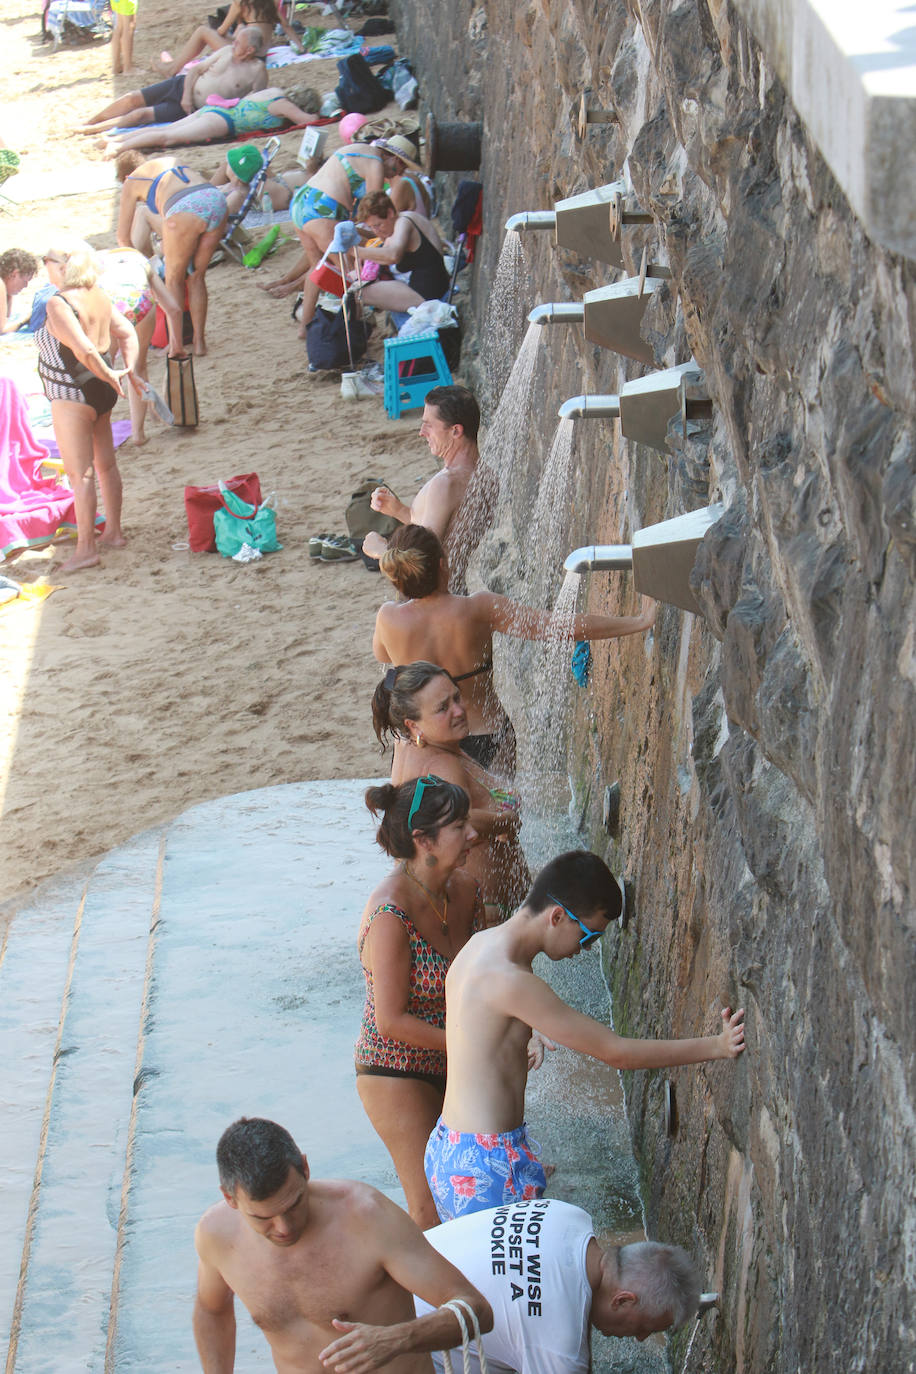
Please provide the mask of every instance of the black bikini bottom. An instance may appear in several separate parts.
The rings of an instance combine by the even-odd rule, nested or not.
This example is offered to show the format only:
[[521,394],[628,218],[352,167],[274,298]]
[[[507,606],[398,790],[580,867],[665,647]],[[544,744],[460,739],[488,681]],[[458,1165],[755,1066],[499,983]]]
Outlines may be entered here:
[[355,1067],[357,1076],[370,1076],[413,1079],[427,1083],[435,1088],[444,1095],[446,1084],[446,1078],[445,1074],[428,1073],[419,1071],[403,1070],[392,1067],[369,1065],[356,1062]]

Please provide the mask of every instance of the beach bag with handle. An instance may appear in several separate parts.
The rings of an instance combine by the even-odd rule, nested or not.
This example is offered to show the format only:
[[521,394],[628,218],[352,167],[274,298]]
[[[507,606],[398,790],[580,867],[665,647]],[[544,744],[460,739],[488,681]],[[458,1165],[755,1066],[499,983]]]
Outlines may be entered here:
[[184,496],[188,525],[189,548],[193,552],[217,552],[214,528],[214,515],[223,505],[222,489],[226,488],[254,506],[261,504],[261,488],[257,473],[250,473],[231,478],[226,481],[203,486],[185,486]]
[[193,358],[189,355],[168,356],[167,363],[167,403],[176,426],[195,427],[199,424],[198,403],[193,368]]
[[265,502],[254,504],[244,501],[225,484],[220,482],[221,505],[214,514],[214,530],[217,549],[224,557],[234,558],[244,546],[266,553],[279,550],[283,547],[277,540],[275,511]]

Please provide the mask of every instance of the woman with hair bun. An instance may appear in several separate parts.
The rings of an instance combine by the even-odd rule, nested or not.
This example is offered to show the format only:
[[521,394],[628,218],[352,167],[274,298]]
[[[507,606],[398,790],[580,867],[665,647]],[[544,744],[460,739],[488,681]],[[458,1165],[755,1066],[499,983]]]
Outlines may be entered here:
[[[523,639],[546,638],[551,621],[550,614],[486,591],[468,597],[448,593],[449,568],[438,535],[424,526],[409,524],[397,529],[379,563],[403,600],[383,604],[377,615],[372,650],[380,663],[403,664],[424,660],[441,665],[462,688],[470,732],[459,747],[482,766],[510,776],[515,772],[515,734],[492,684],[493,636],[496,632]],[[642,613],[636,616],[577,615],[571,632],[578,641],[608,639],[649,630],[655,621],[655,602],[644,596]]]
[[445,978],[452,959],[484,921],[478,882],[461,871],[477,837],[469,818],[469,799],[464,789],[430,774],[404,784],[370,787],[365,802],[374,816],[382,815],[376,838],[385,852],[401,862],[371,895],[361,921],[357,945],[366,980],[366,1001],[355,1056],[358,1092],[369,1119],[391,1155],[413,1219],[422,1229],[437,1224],[438,1218],[424,1175],[423,1158],[427,1140],[440,1114],[445,1091]]
[[[95,532],[97,475],[104,505],[105,529],[98,543],[113,549],[127,544],[121,529],[122,485],[115,454],[110,415],[117,398],[124,395],[123,384],[136,364],[138,349],[136,333],[98,284],[101,264],[87,245],[73,249],[50,249],[43,259],[51,283],[61,289],[47,300],[46,322],[35,335],[39,355],[38,370],[51,410],[54,434],[73,493],[77,527],[76,553],[61,565],[60,572],[73,572],[100,562]],[[121,370],[112,369],[111,348],[119,347],[126,366]]]
[[470,796],[470,820],[481,839],[468,858],[468,870],[480,883],[489,923],[498,923],[521,901],[530,883],[530,875],[518,841],[520,823],[519,798],[505,788],[499,780],[461,750],[468,733],[468,719],[459,687],[449,673],[437,664],[421,661],[391,668],[375,690],[372,703],[374,729],[384,749],[390,743],[395,744],[391,779],[396,785],[431,772],[462,787]]

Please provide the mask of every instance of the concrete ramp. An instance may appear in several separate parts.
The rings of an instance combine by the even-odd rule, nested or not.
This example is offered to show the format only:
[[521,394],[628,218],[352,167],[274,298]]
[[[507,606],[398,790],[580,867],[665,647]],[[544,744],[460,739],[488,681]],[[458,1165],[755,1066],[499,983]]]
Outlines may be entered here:
[[[366,1120],[355,1091],[351,1057],[363,1001],[354,940],[365,898],[387,868],[362,800],[366,781],[335,781],[281,786],[197,806],[172,823],[137,837],[102,860],[87,883],[49,883],[12,922],[0,964],[0,1120],[4,1145],[0,1167],[0,1326],[8,1374],[67,1374],[71,1371],[198,1370],[189,1321],[195,1285],[194,1224],[218,1195],[213,1149],[222,1129],[240,1114],[271,1116],[286,1125],[307,1153],[316,1175],[363,1178],[403,1202],[389,1158]],[[240,1374],[273,1367],[263,1339],[240,1310],[237,1368]]]

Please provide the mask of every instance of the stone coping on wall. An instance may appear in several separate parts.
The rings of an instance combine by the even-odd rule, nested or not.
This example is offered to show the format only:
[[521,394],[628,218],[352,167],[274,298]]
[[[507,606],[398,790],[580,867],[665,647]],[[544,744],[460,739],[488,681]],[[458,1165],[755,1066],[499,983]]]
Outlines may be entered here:
[[800,116],[872,239],[890,249],[916,259],[916,10],[911,0],[873,0],[864,6],[859,0],[735,0],[736,9],[742,14],[789,93]]

